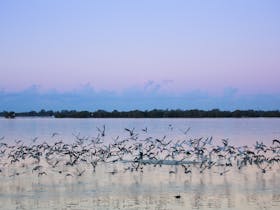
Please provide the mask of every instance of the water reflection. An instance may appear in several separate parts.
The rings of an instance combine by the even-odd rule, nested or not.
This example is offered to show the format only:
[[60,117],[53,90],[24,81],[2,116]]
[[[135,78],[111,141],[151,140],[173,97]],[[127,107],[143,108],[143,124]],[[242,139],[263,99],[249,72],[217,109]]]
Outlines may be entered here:
[[[272,161],[271,154],[275,157],[279,157],[279,149],[275,152],[276,144],[267,151],[263,144],[252,144],[259,139],[255,138],[250,147],[232,147],[226,142],[219,142],[223,147],[213,147],[209,141],[209,149],[205,148],[205,144],[209,139],[202,141],[198,139],[190,148],[182,148],[183,143],[188,144],[182,136],[181,130],[188,126],[179,124],[184,121],[173,121],[175,129],[167,129],[169,121],[161,120],[151,121],[159,125],[150,124],[151,133],[142,133],[129,136],[128,132],[121,133],[123,127],[136,128],[135,131],[140,131],[147,121],[112,121],[106,127],[106,136],[100,140],[114,143],[113,137],[124,135],[124,139],[129,138],[126,143],[95,146],[100,139],[92,140],[91,136],[96,136],[96,126],[101,127],[104,121],[51,121],[47,120],[42,125],[40,121],[36,124],[30,124],[26,127],[21,123],[20,131],[28,128],[24,135],[29,135],[29,138],[14,144],[14,139],[8,139],[9,135],[4,134],[5,138],[1,145],[0,156],[0,201],[2,209],[162,209],[280,209],[280,177],[279,160]],[[65,138],[60,130],[55,129],[64,127],[64,122],[71,128],[78,122],[78,130],[93,128],[93,134],[84,138],[88,133],[78,135],[74,146],[66,143],[73,141],[72,131],[69,139]],[[215,121],[208,119],[197,121],[186,121],[194,125],[201,123],[208,126],[212,123],[229,123],[224,131],[228,130],[233,125],[233,133],[237,131],[235,127],[240,128],[235,121]],[[189,166],[189,163],[184,164],[185,156],[190,160],[202,160],[200,151],[204,151],[207,163]],[[33,134],[31,130],[35,125],[36,132],[47,134],[32,143]],[[219,150],[216,155],[215,167],[210,166],[214,150]],[[19,121],[15,120],[7,127],[16,130]],[[128,161],[128,154],[132,155],[130,162],[120,161],[114,162],[115,158]],[[148,165],[144,163],[143,155],[151,161]],[[119,128],[118,122],[129,123]],[[259,128],[263,128],[262,122],[256,121]],[[42,172],[35,169],[38,165],[42,166]],[[93,170],[93,162],[98,160],[98,164]],[[11,147],[4,143],[7,140],[11,142]],[[52,132],[61,133],[52,137]],[[238,136],[243,139],[249,136],[243,135]],[[55,141],[55,145],[49,146],[51,141]],[[139,142],[135,142],[134,136],[138,137]],[[87,150],[86,144],[90,145],[91,150]],[[237,162],[234,167],[230,166],[232,162]],[[229,163],[230,170],[224,170]],[[202,132],[195,136],[205,136]],[[148,136],[153,136],[152,144]],[[42,144],[43,138],[47,138],[46,142]],[[179,159],[181,166],[175,164]],[[272,129],[265,132],[276,130],[272,125]],[[75,162],[76,156],[79,157],[79,161]],[[247,164],[247,160],[255,164]],[[267,142],[271,145],[272,138]],[[59,127],[53,127],[52,122]],[[161,140],[166,134],[166,140]],[[172,139],[172,144],[166,147]],[[235,155],[230,154],[233,149]],[[165,163],[158,161],[164,159]],[[191,172],[187,173],[190,166]],[[245,162],[242,165],[239,160]],[[123,137],[118,140],[122,142]],[[156,164],[152,162],[156,160]]]
[[[246,168],[241,173],[237,170],[233,170],[223,176],[221,176],[210,171],[206,173],[201,174],[193,172],[193,175],[186,175],[180,172],[181,168],[177,167],[178,173],[170,175],[168,171],[175,168],[171,166],[163,166],[159,169],[152,166],[147,166],[142,173],[118,173],[113,175],[106,172],[110,169],[105,165],[99,165],[96,174],[88,171],[83,177],[71,177],[59,176],[54,173],[44,177],[38,177],[31,172],[18,177],[10,177],[2,176],[0,182],[0,201],[3,209],[279,209],[280,205],[280,177],[278,171],[272,171],[266,174],[261,173],[253,166]],[[176,195],[181,195],[180,199],[175,198]]]

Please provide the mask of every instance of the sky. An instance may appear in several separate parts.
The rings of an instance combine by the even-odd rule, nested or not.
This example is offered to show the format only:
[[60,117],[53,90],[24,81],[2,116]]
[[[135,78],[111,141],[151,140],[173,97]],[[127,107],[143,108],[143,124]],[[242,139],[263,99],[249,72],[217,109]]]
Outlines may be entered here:
[[121,0],[117,1],[111,0],[98,1],[90,0],[41,0],[16,0],[0,1],[0,110],[24,111],[46,109],[110,110],[151,109],[155,108],[170,109],[210,109],[217,108],[225,110],[246,109],[256,109],[271,110],[280,109],[280,2],[276,0],[237,0],[233,1],[213,0],[145,0],[137,1]]

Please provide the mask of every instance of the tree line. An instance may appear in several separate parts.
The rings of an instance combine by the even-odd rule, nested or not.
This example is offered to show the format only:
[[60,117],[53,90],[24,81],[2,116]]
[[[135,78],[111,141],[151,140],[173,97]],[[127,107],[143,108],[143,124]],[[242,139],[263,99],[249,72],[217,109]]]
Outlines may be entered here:
[[226,111],[222,111],[218,109],[206,110],[200,110],[196,109],[184,110],[179,109],[173,110],[165,109],[167,110],[157,109],[143,111],[139,110],[123,111],[118,111],[116,110],[112,111],[98,110],[93,112],[87,111],[68,110],[54,111],[51,110],[47,111],[43,109],[40,111],[20,112],[6,111],[0,112],[0,116],[8,118],[21,117],[44,117],[67,118],[231,118],[254,117],[280,117],[280,111],[278,110],[267,111],[257,110],[244,110]]

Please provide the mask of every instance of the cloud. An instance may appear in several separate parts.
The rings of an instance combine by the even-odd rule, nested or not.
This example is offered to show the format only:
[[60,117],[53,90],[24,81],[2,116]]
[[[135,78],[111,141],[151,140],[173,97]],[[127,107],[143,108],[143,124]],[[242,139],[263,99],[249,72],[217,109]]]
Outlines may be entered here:
[[144,84],[144,88],[140,87],[141,91],[143,89],[148,92],[165,92],[167,91],[168,93],[168,90],[173,82],[173,80],[163,80],[159,82],[153,81],[154,80],[149,80]]
[[237,89],[232,87],[224,89],[223,94],[218,96],[212,95],[204,91],[199,90],[177,94],[170,92],[161,91],[173,82],[171,81],[165,81],[158,83],[149,80],[143,87],[134,87],[127,89],[122,92],[108,91],[96,91],[90,84],[86,84],[75,90],[66,92],[59,92],[55,90],[42,91],[39,86],[34,85],[22,91],[12,93],[0,90],[0,110],[26,111],[43,109],[50,110],[60,110],[65,109],[86,110],[93,111],[98,109],[102,109],[110,111],[115,109],[120,110],[131,110],[135,109],[146,110],[150,110],[155,108],[160,109],[202,109],[207,110],[217,108],[224,110],[246,109],[267,110],[278,110],[280,106],[280,95],[266,94],[244,95],[239,93]]

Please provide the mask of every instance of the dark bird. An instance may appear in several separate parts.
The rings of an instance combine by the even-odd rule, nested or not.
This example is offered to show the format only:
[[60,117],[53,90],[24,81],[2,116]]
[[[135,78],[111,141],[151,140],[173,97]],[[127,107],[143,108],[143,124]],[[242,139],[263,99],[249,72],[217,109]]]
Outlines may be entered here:
[[189,166],[181,165],[184,169],[184,173],[186,174],[191,173],[193,172],[189,169]]
[[103,138],[105,135],[105,125],[103,125],[102,129],[101,129],[97,127],[97,129]]
[[170,169],[169,174],[175,174],[177,173],[173,170],[171,170]]
[[40,165],[35,166],[32,170],[32,172],[35,171],[39,170],[43,167]]
[[52,166],[54,169],[56,167],[59,162],[59,160],[57,160]]
[[125,131],[128,131],[131,137],[132,136],[134,135],[134,129],[136,128],[131,129],[125,128]]
[[280,141],[278,139],[274,139],[272,142],[273,145],[277,143],[280,144]]
[[3,147],[8,147],[8,144],[6,143],[0,143],[0,148]]
[[93,171],[94,173],[95,171],[95,169],[97,165],[97,161],[91,161],[90,164],[92,165]]
[[84,174],[85,170],[81,171],[77,168],[76,167],[77,175],[78,176],[82,176]]
[[227,147],[229,143],[228,144],[228,139],[222,139],[222,143],[224,144],[224,147]]
[[148,130],[146,126],[144,129],[141,130],[146,133],[147,133]]
[[51,134],[53,135],[51,137],[53,138],[58,135],[60,134],[56,132],[55,132]]
[[180,195],[173,196],[177,199],[180,199],[181,197],[181,195]]
[[17,144],[19,144],[23,141],[19,140],[15,140],[16,145]]
[[184,131],[185,130],[181,130],[185,136],[186,135],[187,135],[191,128],[189,127]]
[[168,127],[172,132],[173,128],[172,124],[169,124]]
[[36,137],[32,139],[32,142],[35,143],[38,138],[39,137]]
[[45,172],[39,172],[38,174],[38,178],[40,176],[47,175],[47,173]]

